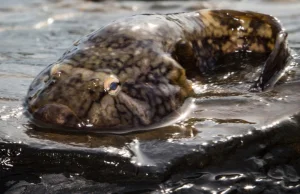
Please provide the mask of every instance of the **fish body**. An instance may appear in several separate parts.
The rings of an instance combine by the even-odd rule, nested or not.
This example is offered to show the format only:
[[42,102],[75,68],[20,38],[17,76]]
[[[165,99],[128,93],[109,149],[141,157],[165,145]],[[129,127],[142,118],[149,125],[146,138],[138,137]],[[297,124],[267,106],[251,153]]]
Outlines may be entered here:
[[30,86],[25,102],[28,112],[35,119],[52,125],[74,128],[88,128],[113,130],[114,129],[147,126],[157,122],[180,107],[186,98],[193,95],[191,84],[186,75],[186,69],[196,69],[201,74],[215,69],[217,59],[224,55],[235,52],[247,52],[268,53],[269,57],[265,63],[260,76],[252,87],[261,90],[269,89],[275,84],[287,63],[287,59],[290,57],[287,45],[287,36],[278,20],[271,16],[253,12],[244,12],[229,10],[201,10],[194,12],[159,15],[155,14],[138,15],[118,20],[84,37],[73,45],[58,61],[45,68],[34,80]]

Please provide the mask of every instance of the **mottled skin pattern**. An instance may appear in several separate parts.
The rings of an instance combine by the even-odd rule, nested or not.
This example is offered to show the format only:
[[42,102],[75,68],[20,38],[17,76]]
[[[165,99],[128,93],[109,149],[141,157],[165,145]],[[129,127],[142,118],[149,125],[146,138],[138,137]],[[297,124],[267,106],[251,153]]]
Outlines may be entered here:
[[88,35],[78,42],[56,62],[50,65],[39,74],[31,84],[26,101],[28,111],[34,119],[59,126],[75,128],[90,128],[104,129],[127,128],[152,124],[157,122],[181,106],[184,100],[194,93],[186,76],[185,68],[197,68],[199,74],[214,70],[216,59],[225,54],[235,52],[248,52],[271,53],[254,88],[263,90],[274,85],[286,63],[289,54],[286,43],[286,34],[276,19],[268,15],[251,12],[243,12],[228,10],[203,10],[196,12],[161,15],[137,15],[116,21]]

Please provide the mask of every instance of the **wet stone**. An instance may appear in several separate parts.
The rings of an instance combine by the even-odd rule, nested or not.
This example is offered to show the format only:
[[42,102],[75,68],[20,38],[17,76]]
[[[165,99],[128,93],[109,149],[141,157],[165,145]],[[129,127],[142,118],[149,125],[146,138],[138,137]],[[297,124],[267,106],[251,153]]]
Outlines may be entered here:
[[[67,193],[93,193],[97,192],[106,193],[110,192],[112,193],[116,193],[124,189],[113,184],[103,183],[98,183],[74,176],[70,177],[65,177],[64,175],[56,174],[47,174],[43,176],[51,178],[49,179],[42,179],[41,183],[35,184],[28,182],[24,181],[16,182],[7,189],[6,193],[12,194],[16,193],[29,194],[34,193],[39,194],[62,193],[60,194]],[[60,183],[53,184],[53,179],[60,179]]]

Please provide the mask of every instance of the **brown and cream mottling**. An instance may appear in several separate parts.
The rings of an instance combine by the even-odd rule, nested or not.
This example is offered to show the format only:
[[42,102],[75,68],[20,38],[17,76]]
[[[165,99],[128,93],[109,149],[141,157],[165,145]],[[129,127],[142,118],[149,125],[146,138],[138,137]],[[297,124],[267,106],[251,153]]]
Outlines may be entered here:
[[181,106],[184,100],[194,93],[186,76],[186,69],[195,67],[199,70],[199,74],[214,70],[218,58],[223,55],[234,52],[249,52],[270,53],[256,86],[265,89],[274,85],[277,80],[278,74],[285,66],[289,54],[286,42],[286,35],[277,19],[268,15],[252,12],[244,12],[228,10],[202,10],[195,12],[160,15],[152,14],[138,15],[118,20],[88,35],[77,42],[56,62],[48,66],[35,78],[30,87],[25,101],[28,111],[35,120],[64,127],[105,129],[126,128],[149,125],[157,122]]

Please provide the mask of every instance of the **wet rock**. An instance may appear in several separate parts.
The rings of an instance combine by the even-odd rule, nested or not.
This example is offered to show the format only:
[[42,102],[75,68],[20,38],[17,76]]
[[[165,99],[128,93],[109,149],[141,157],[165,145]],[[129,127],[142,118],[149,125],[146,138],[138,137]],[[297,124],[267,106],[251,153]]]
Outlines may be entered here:
[[[5,193],[10,194],[20,193],[21,194],[29,194],[33,193],[38,194],[65,193],[117,193],[124,189],[113,184],[103,183],[99,183],[87,180],[76,176],[68,178],[61,174],[45,174],[41,179],[41,183],[34,184],[24,181],[15,182],[9,186]],[[58,179],[59,181],[54,180]]]

